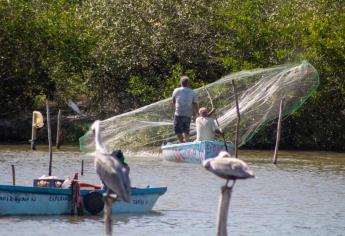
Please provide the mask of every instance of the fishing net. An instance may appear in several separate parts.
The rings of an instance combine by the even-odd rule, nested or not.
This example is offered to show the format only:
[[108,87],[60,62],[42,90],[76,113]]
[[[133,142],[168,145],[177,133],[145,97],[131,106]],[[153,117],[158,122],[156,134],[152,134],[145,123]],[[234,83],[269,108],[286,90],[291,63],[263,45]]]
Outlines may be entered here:
[[[214,116],[225,133],[227,142],[233,142],[235,138],[237,118],[234,90],[232,81],[234,80],[237,90],[238,100],[241,117],[238,145],[243,145],[258,132],[258,130],[269,122],[278,117],[281,100],[285,98],[283,113],[284,117],[290,114],[300,107],[310,95],[319,86],[319,80],[318,73],[312,65],[305,61],[299,64],[288,64],[269,68],[244,71],[227,75],[212,83],[194,90],[198,96],[199,107],[203,106],[211,108],[211,101],[216,109]],[[128,151],[137,151],[145,149],[145,147],[158,147],[167,142],[176,142],[176,136],[173,130],[174,107],[172,104],[172,97],[132,111],[112,117],[101,122],[102,136],[104,144],[108,150],[120,149]],[[93,136],[89,130],[85,135],[80,138],[80,146],[82,152],[94,151],[94,143]],[[191,123],[191,141],[196,135],[195,124]],[[209,100],[209,94],[212,100]]]

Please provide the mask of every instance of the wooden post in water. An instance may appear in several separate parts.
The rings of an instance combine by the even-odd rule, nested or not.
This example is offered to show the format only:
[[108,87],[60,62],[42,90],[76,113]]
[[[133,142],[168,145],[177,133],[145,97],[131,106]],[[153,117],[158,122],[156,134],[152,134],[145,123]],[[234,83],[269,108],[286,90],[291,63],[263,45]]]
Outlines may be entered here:
[[33,112],[32,117],[32,134],[30,142],[31,142],[31,150],[36,150],[35,143],[36,138],[37,134],[37,130],[35,125],[36,119],[36,114],[37,113]]
[[72,192],[71,209],[71,214],[72,216],[77,215],[78,211],[78,199],[80,194],[80,190],[79,185],[77,181],[78,181],[78,173],[75,173],[72,180],[71,186]]
[[221,187],[221,193],[218,207],[217,224],[217,236],[227,236],[227,224],[228,214],[230,203],[230,202],[232,191],[233,186],[230,187],[226,185]]
[[76,184],[77,184],[75,180],[72,180],[71,187],[72,193],[71,208],[71,213],[69,213],[73,216],[76,215],[77,211],[76,200],[77,192],[77,188]]
[[283,97],[280,103],[279,114],[278,122],[277,127],[277,131],[276,142],[274,154],[273,159],[273,164],[277,164],[277,159],[279,146],[281,130],[282,115],[284,106],[285,98]]
[[[203,87],[206,92],[208,96],[209,100],[210,101],[212,110],[214,109],[213,99],[212,98],[207,88],[205,86]],[[221,134],[221,136],[222,136],[225,148],[226,151],[229,152],[226,142],[225,135],[223,131]],[[215,115],[215,120],[218,127],[220,128],[220,125],[216,116]]]
[[105,235],[107,236],[111,236],[113,231],[112,222],[112,217],[111,219],[112,213],[112,205],[114,202],[115,201],[108,196],[105,196],[104,199],[104,215],[105,231]]
[[83,177],[84,169],[84,160],[82,160],[81,167],[81,174]]
[[51,132],[50,115],[49,102],[47,99],[46,103],[47,117],[47,122],[48,136],[49,152],[49,169],[48,176],[51,176],[52,174],[52,143]]
[[236,106],[237,116],[236,132],[235,141],[235,157],[238,158],[238,150],[237,152],[238,146],[238,138],[240,122],[240,113],[238,101],[237,90],[236,85],[234,80],[232,80],[232,84],[234,89],[234,93]]
[[61,133],[62,135],[61,130],[61,109],[59,109],[58,114],[57,127],[56,142],[56,148],[59,149],[60,149],[61,137]]
[[[217,224],[217,236],[227,236],[227,222],[230,203],[231,196],[233,187],[235,185],[236,181],[237,180],[233,180],[232,186],[228,186],[228,180],[225,185],[221,187],[221,193],[218,207]],[[236,130],[235,141],[235,157],[238,158],[238,139],[240,120],[240,114],[238,100],[236,84],[235,84],[234,80],[232,80],[232,84],[234,89],[235,102],[236,106],[237,118]]]
[[11,165],[12,173],[12,181],[13,185],[16,185],[15,172],[15,166],[13,165]]

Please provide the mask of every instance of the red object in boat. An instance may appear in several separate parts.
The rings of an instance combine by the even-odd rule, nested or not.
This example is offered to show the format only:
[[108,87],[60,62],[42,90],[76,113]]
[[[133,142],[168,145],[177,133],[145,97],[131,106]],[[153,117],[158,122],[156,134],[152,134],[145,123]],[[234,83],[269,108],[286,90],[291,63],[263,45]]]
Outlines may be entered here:
[[97,189],[101,189],[101,186],[90,184],[83,182],[79,182],[80,189],[81,188],[90,188]]

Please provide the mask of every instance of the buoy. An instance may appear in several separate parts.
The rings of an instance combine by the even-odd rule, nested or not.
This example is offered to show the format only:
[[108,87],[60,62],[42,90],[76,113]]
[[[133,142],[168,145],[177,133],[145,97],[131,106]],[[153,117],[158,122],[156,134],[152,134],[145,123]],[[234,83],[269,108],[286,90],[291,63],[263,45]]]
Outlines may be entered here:
[[104,202],[102,194],[94,191],[89,193],[83,197],[84,206],[85,208],[90,214],[95,215],[99,213],[103,210],[104,206]]

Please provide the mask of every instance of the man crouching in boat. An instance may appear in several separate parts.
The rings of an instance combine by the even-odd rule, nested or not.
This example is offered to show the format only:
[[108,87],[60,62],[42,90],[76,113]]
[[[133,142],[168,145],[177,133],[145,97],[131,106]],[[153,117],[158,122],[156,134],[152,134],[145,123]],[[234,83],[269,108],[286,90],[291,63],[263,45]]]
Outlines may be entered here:
[[214,140],[216,134],[222,134],[222,131],[217,125],[214,118],[210,117],[211,115],[214,111],[214,109],[210,112],[208,112],[207,108],[203,107],[202,106],[199,110],[199,115],[200,115],[196,120],[196,128],[197,136],[196,140],[198,141],[209,140]]
[[198,109],[197,96],[195,92],[189,87],[189,78],[186,76],[182,76],[180,79],[180,83],[181,87],[175,89],[172,96],[173,100],[173,103],[175,107],[174,120],[174,130],[180,143],[187,142],[189,141],[189,137],[190,125],[192,118],[193,122]]

